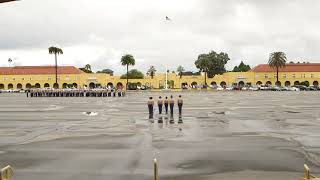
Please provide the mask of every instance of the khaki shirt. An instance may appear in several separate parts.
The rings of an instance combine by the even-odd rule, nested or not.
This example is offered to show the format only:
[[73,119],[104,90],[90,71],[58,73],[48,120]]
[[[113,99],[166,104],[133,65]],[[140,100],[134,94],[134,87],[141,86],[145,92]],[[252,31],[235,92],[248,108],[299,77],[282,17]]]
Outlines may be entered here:
[[162,99],[158,99],[157,103],[160,105],[164,104],[163,103],[163,100]]
[[154,105],[154,100],[148,100],[147,104],[150,105]]
[[183,104],[183,99],[181,98],[180,97],[177,101],[178,104]]
[[166,104],[168,104],[168,99],[165,99],[164,102]]
[[170,99],[169,102],[169,104],[174,104],[175,100],[174,102],[174,99]]

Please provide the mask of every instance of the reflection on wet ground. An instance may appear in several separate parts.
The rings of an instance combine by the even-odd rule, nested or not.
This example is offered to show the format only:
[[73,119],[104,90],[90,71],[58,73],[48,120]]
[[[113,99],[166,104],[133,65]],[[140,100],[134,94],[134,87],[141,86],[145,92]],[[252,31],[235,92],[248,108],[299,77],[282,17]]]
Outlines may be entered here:
[[[183,117],[178,117],[177,106],[173,117],[163,114],[159,116],[156,106],[153,119],[149,120],[146,102],[148,96],[165,96],[171,94],[159,92],[146,92],[130,93],[124,98],[51,98],[26,99],[24,95],[14,94],[0,94],[0,166],[11,164],[16,170],[16,179],[32,180],[37,179],[124,179],[150,179],[152,174],[152,160],[155,156],[159,160],[160,176],[164,179],[201,179],[205,180],[214,179],[264,179],[299,179],[302,174],[303,163],[308,163],[316,173],[320,173],[320,116],[318,96],[318,92],[195,92],[181,92],[184,99]],[[179,94],[173,93],[174,97]]]

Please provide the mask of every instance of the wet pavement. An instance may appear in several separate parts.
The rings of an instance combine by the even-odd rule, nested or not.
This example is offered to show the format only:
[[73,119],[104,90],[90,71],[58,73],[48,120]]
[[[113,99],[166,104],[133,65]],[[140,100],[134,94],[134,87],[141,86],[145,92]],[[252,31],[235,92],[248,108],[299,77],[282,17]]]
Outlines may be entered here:
[[[93,179],[98,180],[102,179],[123,180],[131,179],[135,180],[152,179],[153,158],[158,158],[160,179],[176,180],[247,179],[299,179],[303,174],[303,164],[307,163],[317,175],[320,171],[320,110],[319,92],[194,92],[129,92],[126,97],[82,98],[78,97],[72,98],[27,98],[22,94],[0,94],[0,167],[11,164],[15,170],[15,179],[32,180],[36,179],[49,180],[53,179],[66,180],[76,179],[81,180]],[[171,95],[177,96],[181,93],[184,99],[182,123],[178,123],[177,107],[175,107],[174,124],[170,124],[170,118],[165,115],[160,116],[156,110],[153,122],[148,120],[146,101],[149,96]],[[157,123],[160,118],[164,123]]]

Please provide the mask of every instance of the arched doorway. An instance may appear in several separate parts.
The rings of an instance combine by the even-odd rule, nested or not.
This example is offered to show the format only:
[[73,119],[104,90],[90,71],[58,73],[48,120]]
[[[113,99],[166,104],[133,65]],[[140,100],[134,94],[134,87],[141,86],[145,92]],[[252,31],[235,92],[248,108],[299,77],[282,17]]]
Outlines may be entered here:
[[267,81],[266,84],[267,86],[271,86],[272,85],[271,81]]
[[212,83],[211,81],[211,86],[217,86],[217,84],[214,80]]
[[74,88],[78,88],[78,87],[77,83],[74,83],[72,84]]
[[68,88],[68,84],[67,83],[63,83],[63,86],[61,86],[65,89]]
[[35,86],[35,88],[41,88],[40,84],[38,83],[36,83]]
[[94,89],[96,87],[95,83],[91,82],[89,85],[90,90],[91,89]]
[[49,83],[45,83],[44,86],[45,88],[49,88],[50,87]]
[[313,83],[313,87],[314,86],[318,87],[319,85],[318,81],[314,81]]
[[107,85],[108,89],[109,87],[112,88],[113,88],[113,83],[111,82],[110,81]]
[[0,84],[0,89],[4,89],[4,84]]
[[197,82],[192,82],[191,84],[192,88],[197,88]]
[[123,84],[120,82],[118,82],[117,85],[117,89],[123,89]]
[[8,84],[8,89],[13,89],[13,84],[9,83],[11,84]]
[[188,89],[188,83],[187,82],[183,82],[182,84],[181,82],[181,88],[184,89]]
[[227,83],[226,85],[226,82],[222,81],[220,84],[221,87],[226,87]]
[[259,86],[263,84],[261,81],[259,81],[255,84],[258,85],[259,85]]
[[239,87],[244,87],[245,83],[242,81],[241,80],[238,84]]
[[282,82],[278,81],[274,84],[277,86],[281,86],[281,83]]
[[287,87],[291,85],[290,81],[286,81],[285,84],[286,88]]
[[31,84],[29,83],[27,83],[26,86],[27,90],[28,89],[32,88]]
[[17,85],[17,89],[22,89],[23,88],[21,83],[18,83]]
[[295,81],[294,84],[295,85],[299,85],[301,83],[299,81]]
[[58,83],[54,83],[53,88],[55,89],[59,89],[59,84]]

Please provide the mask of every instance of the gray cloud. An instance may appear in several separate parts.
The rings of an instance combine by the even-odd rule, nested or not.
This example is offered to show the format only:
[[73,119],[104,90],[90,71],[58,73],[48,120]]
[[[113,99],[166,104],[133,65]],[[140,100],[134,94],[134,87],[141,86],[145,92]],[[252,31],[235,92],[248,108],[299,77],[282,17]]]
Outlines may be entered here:
[[[157,0],[153,1],[145,0],[132,1],[128,0],[120,0],[116,1],[86,0],[26,0],[18,2],[0,5],[0,64],[5,65],[8,57],[19,57],[19,64],[52,64],[52,57],[44,55],[48,46],[57,44],[66,50],[61,60],[61,64],[75,64],[79,67],[90,62],[95,70],[106,68],[112,68],[117,73],[121,73],[125,70],[120,66],[119,60],[124,53],[131,53],[136,57],[137,63],[136,67],[145,71],[151,65],[155,65],[159,71],[164,71],[166,66],[173,70],[180,64],[189,70],[195,70],[194,61],[200,53],[205,53],[211,50],[227,52],[232,59],[227,66],[230,70],[242,60],[253,66],[257,64],[267,62],[269,53],[278,50],[286,52],[289,59],[303,61],[318,62],[319,58],[317,51],[320,47],[320,35],[318,31],[320,24],[318,20],[320,16],[317,12],[320,2],[316,0],[303,1],[293,0],[177,0]],[[164,20],[165,15],[171,17],[173,21],[169,22]]]

